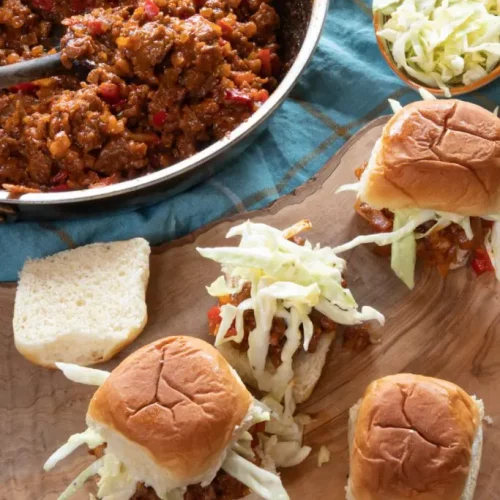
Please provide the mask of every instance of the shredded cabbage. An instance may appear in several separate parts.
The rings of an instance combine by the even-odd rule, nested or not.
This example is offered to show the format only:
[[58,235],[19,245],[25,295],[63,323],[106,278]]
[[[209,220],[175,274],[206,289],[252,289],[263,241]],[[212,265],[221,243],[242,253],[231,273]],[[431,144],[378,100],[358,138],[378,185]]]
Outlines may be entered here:
[[500,281],[500,222],[495,222],[491,231],[487,235],[485,241],[485,246],[495,271],[496,278]]
[[68,379],[74,382],[89,385],[94,385],[98,386],[102,385],[109,376],[111,372],[80,366],[75,364],[56,362],[55,364],[57,368],[59,368]]
[[81,433],[72,435],[65,444],[53,453],[45,463],[43,467],[45,471],[49,471],[60,461],[68,456],[82,444],[87,444],[92,449],[100,445],[104,442],[100,434],[89,428],[87,430]]
[[[216,346],[228,341],[240,342],[244,337],[243,312],[251,308],[254,312],[256,325],[254,330],[250,332],[248,340],[249,346],[247,353],[251,368],[261,390],[272,393],[280,402],[289,383],[293,379],[292,358],[301,346],[307,351],[313,332],[313,326],[309,316],[314,307],[335,322],[350,325],[373,319],[383,323],[383,315],[366,306],[358,312],[358,306],[350,290],[342,287],[342,273],[345,268],[345,261],[336,255],[335,251],[328,247],[314,246],[307,240],[302,247],[286,239],[311,226],[310,221],[302,221],[283,231],[263,224],[248,221],[229,230],[226,237],[241,236],[239,247],[197,248],[200,254],[221,264],[224,277],[220,277],[208,288],[213,296],[226,296],[229,284],[246,282],[251,284],[251,297],[237,306],[226,304],[221,307],[221,322],[216,339]],[[283,318],[287,326],[285,334],[286,341],[280,357],[282,362],[275,373],[270,373],[266,367],[271,328],[275,317]],[[236,335],[225,338],[234,321]],[[222,279],[228,284],[223,286]]]
[[[391,267],[396,274],[410,289],[414,289],[414,279],[416,259],[416,246],[415,233],[412,232],[402,238],[392,243],[391,252]],[[395,231],[399,229],[409,222],[409,216],[404,211],[396,211],[394,215],[394,220],[393,227]]]
[[128,500],[134,495],[137,487],[137,481],[129,474],[124,465],[114,454],[110,453],[109,454],[106,449],[102,466],[98,472],[100,479],[98,482],[98,498],[106,500]]
[[395,114],[403,109],[402,105],[399,102],[399,101],[392,99],[388,99],[388,101],[393,112]]
[[300,415],[294,416],[296,407],[293,395],[293,385],[289,384],[285,392],[284,401],[284,406],[274,399],[271,395],[267,395],[263,400],[266,405],[272,411],[270,420],[266,424],[265,430],[267,434],[259,434],[259,442],[262,447],[262,451],[263,455],[270,458],[277,467],[291,467],[297,465],[307,458],[311,451],[311,447],[302,445],[303,435],[304,421],[310,423],[310,418],[306,420],[307,415]]
[[75,492],[82,488],[85,483],[89,478],[98,473],[99,469],[103,466],[104,458],[100,458],[94,462],[77,476],[77,478],[71,482],[71,483],[58,498],[58,500],[66,500],[72,496]]
[[329,462],[331,457],[331,453],[329,449],[326,446],[322,445],[319,451],[318,455],[317,466],[320,467],[324,464]]
[[232,451],[229,451],[225,460],[222,465],[222,469],[230,475],[238,480],[266,500],[289,500],[289,496],[284,488],[278,475],[274,474],[259,467]]
[[441,88],[447,97],[451,97],[449,85],[467,85],[485,76],[496,67],[500,59],[500,32],[499,3],[495,0],[373,0],[373,10],[380,12],[385,16],[384,23],[377,35],[386,41],[396,64],[405,70],[410,77],[428,86]]

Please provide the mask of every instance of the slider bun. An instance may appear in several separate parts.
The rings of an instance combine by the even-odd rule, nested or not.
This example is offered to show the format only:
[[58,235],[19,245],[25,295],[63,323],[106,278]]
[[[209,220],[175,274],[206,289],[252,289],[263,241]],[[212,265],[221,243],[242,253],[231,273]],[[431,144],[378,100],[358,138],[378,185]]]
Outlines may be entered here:
[[391,210],[417,208],[451,212],[471,216],[478,216],[500,212],[500,119],[481,107],[467,102],[451,99],[449,100],[419,101],[408,105],[394,115],[384,128],[381,138],[374,150],[368,166],[361,179],[360,200],[376,208],[387,208]]
[[110,452],[114,453],[127,467],[132,474],[146,484],[154,487],[157,492],[201,482],[210,482],[220,467],[236,427],[241,424],[248,412],[253,400],[251,395],[226,361],[215,348],[200,339],[182,336],[174,336],[157,341],[138,350],[122,362],[96,392],[90,403],[87,416],[87,424],[102,434]]
[[483,405],[454,384],[438,379],[408,374],[400,374],[382,378],[371,383],[366,390],[362,400],[350,410],[349,434],[350,448],[350,474],[347,492],[347,500],[398,500],[402,499],[423,500],[472,500],[481,458]]
[[[294,398],[297,403],[303,402],[309,398],[313,391],[321,375],[331,343],[335,337],[334,333],[322,334],[319,340],[317,348],[314,353],[308,353],[300,349],[294,357],[292,367],[295,374],[293,392]],[[217,348],[238,373],[244,382],[253,387],[258,388],[258,384],[252,372],[246,351],[242,351],[233,345],[233,342],[227,342],[217,347]],[[271,361],[268,359],[266,365],[266,370],[272,373],[276,370]]]

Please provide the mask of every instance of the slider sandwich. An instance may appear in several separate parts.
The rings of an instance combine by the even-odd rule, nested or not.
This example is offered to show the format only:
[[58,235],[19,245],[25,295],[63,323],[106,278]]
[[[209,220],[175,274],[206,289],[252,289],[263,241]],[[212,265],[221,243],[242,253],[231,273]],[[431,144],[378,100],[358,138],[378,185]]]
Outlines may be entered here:
[[399,374],[382,378],[371,383],[366,390],[361,400],[350,410],[349,429],[350,471],[346,491],[348,500],[472,500],[480,466],[483,436],[482,425],[484,410],[482,401],[470,396],[455,384],[439,379],[409,374]]
[[385,126],[381,137],[376,143],[365,169],[358,172],[360,182],[342,187],[338,191],[353,190],[357,192],[356,210],[372,227],[376,234],[361,236],[333,250],[340,253],[365,243],[375,243],[381,246],[391,245],[391,266],[399,278],[410,288],[414,288],[414,274],[416,258],[436,267],[444,277],[449,270],[462,266],[470,261],[476,272],[494,271],[500,280],[500,119],[494,114],[472,103],[451,99],[445,101],[431,100],[419,101],[403,107],[393,101],[395,114]]
[[235,372],[216,349],[204,341],[191,337],[177,336],[159,340],[140,349],[126,359],[112,373],[61,363],[57,364],[72,381],[100,385],[89,404],[86,420],[88,428],[85,432],[71,436],[68,441],[47,460],[44,469],[48,471],[82,444],[87,444],[97,459],[73,481],[58,499],[65,500],[78,490],[91,477],[97,475],[98,498],[106,500],[218,500],[234,500],[245,497],[252,491],[261,499],[285,500],[289,498],[277,475],[259,466],[260,459],[253,447],[256,426],[270,419],[269,409],[252,397]]
[[238,372],[244,381],[281,401],[288,387],[293,384],[293,399],[298,403],[305,401],[311,394],[321,374],[329,348],[335,336],[336,325],[359,325],[372,320],[384,323],[384,316],[371,307],[364,307],[360,310],[343,277],[346,264],[331,248],[312,244],[299,235],[312,227],[310,221],[304,220],[283,231],[264,224],[246,222],[229,230],[227,237],[241,236],[239,247],[198,248],[199,254],[221,264],[223,274],[207,288],[209,294],[218,299],[218,304],[208,312],[210,333],[215,336],[215,346]]

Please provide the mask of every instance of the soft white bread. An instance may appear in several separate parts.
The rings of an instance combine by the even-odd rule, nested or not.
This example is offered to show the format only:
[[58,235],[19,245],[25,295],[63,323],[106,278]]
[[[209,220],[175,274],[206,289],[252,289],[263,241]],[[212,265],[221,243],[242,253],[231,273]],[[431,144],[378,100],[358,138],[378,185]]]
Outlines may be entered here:
[[386,208],[391,210],[417,208],[451,212],[471,216],[500,213],[500,119],[490,112],[479,106],[467,102],[451,99],[449,100],[419,101],[408,105],[394,115],[384,128],[381,139],[377,142],[367,168],[361,178],[359,200],[379,209]]
[[409,498],[413,500],[472,500],[480,464],[483,438],[481,422],[484,415],[483,402],[470,396],[454,384],[438,379],[409,374],[400,374],[382,378],[369,385],[362,399],[350,409],[349,420],[350,473],[347,489],[347,500],[399,500]]
[[127,241],[90,245],[58,253],[44,259],[27,261],[21,273],[16,295],[13,324],[15,345],[20,353],[34,363],[52,368],[55,362],[75,363],[83,366],[103,362],[111,358],[136,338],[143,330],[147,321],[145,294],[149,277],[149,263],[150,247],[146,240],[138,238]]
[[87,424],[98,431],[106,441],[108,450],[119,458],[135,478],[160,492],[199,483],[210,483],[220,467],[237,426],[241,425],[250,408],[253,398],[227,362],[215,348],[200,339],[189,337],[179,336],[165,338],[139,349],[120,364],[96,392],[90,403],[87,415]]
[[[330,346],[335,337],[335,333],[330,333],[321,335],[315,352],[305,352],[302,348],[298,351],[293,359],[294,382],[293,391],[294,398],[297,403],[303,402],[309,398],[315,387],[321,375]],[[234,346],[232,342],[228,342],[216,347],[238,373],[244,382],[249,385],[256,388],[258,387],[257,382],[252,372],[246,351],[243,351]],[[268,358],[265,369],[271,373],[275,372],[274,366]]]

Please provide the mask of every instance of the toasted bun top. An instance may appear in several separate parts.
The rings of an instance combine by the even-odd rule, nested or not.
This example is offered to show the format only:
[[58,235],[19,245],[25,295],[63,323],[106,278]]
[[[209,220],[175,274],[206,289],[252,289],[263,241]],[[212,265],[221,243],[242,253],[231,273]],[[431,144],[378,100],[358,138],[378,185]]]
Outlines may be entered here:
[[473,399],[456,385],[442,380],[410,374],[400,374],[379,379],[370,384],[366,390],[359,409],[354,435],[351,457],[350,475],[353,497],[357,500],[399,500],[406,497],[415,500],[460,500],[470,468],[472,447],[480,422],[479,410]]
[[167,475],[180,483],[190,484],[190,478],[199,478],[215,466],[220,465],[221,456],[230,442],[236,427],[242,423],[252,403],[252,397],[226,361],[215,348],[200,339],[177,335],[157,341],[138,350],[120,364],[96,392],[89,405],[87,420],[117,432],[127,441],[139,445],[158,466],[164,468]]
[[382,136],[362,178],[361,200],[377,208],[399,209],[418,208],[452,212],[473,216],[500,213],[500,119],[481,107],[467,102],[451,99],[449,100],[419,101],[408,105],[394,115],[384,128]]

